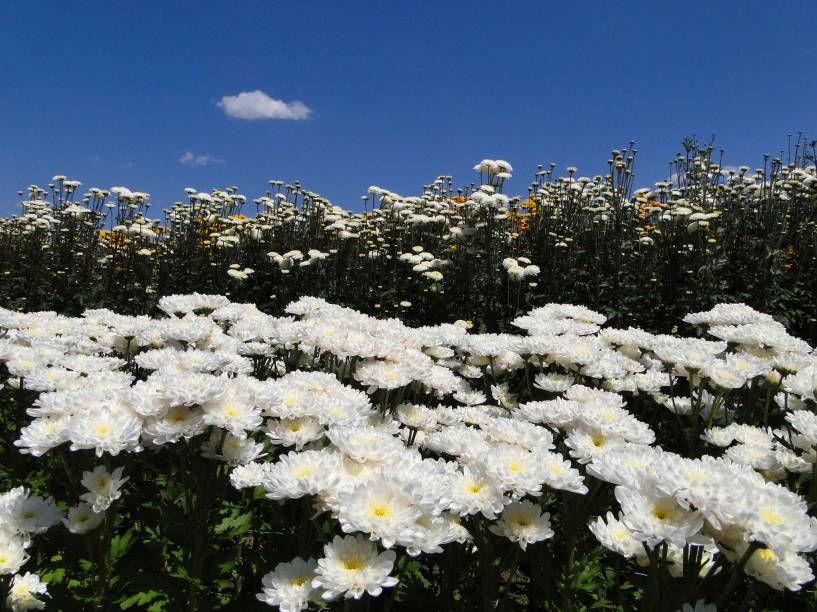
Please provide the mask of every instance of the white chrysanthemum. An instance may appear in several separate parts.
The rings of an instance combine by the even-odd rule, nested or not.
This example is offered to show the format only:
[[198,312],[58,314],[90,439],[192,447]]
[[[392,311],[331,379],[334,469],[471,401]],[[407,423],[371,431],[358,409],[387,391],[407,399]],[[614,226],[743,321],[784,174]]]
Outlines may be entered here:
[[223,428],[236,437],[242,439],[246,438],[248,431],[252,431],[261,426],[262,422],[261,411],[252,402],[247,392],[242,392],[238,383],[233,383],[225,394],[203,405],[203,420],[205,424]]
[[565,444],[570,449],[570,455],[576,459],[582,464],[588,463],[597,457],[618,447],[625,443],[623,439],[618,437],[606,435],[599,430],[587,428],[582,426],[572,430],[564,440]]
[[716,305],[708,311],[688,314],[683,319],[684,322],[694,325],[736,325],[760,322],[774,321],[771,316],[757,311],[743,303],[735,303],[733,304],[724,303]]
[[647,541],[652,545],[665,541],[680,547],[684,546],[690,538],[699,533],[703,525],[703,517],[697,512],[693,512],[683,509],[672,496],[661,495],[660,492],[648,488],[638,490],[618,485],[615,489],[615,495],[622,508],[621,520],[635,533],[640,541]]
[[95,512],[87,503],[80,503],[68,509],[67,517],[62,519],[63,523],[70,532],[76,534],[83,534],[93,530],[101,524],[105,516],[105,512]]
[[494,440],[518,445],[530,450],[536,450],[545,451],[554,448],[552,433],[546,428],[524,421],[507,418],[486,417],[480,421],[480,427]]
[[475,466],[465,465],[462,471],[455,474],[447,490],[443,492],[441,504],[453,513],[460,516],[465,516],[480,513],[488,519],[494,519],[501,512],[508,500],[504,496],[497,482],[483,470],[479,469]]
[[406,386],[414,380],[415,372],[405,364],[392,361],[368,360],[358,364],[353,377],[362,384],[368,387],[368,391],[371,393],[378,389],[384,389],[391,390]]
[[20,430],[20,437],[13,444],[20,448],[20,453],[29,454],[35,457],[39,457],[68,440],[68,429],[71,418],[67,415],[60,416],[36,418]]
[[549,513],[543,513],[539,506],[527,500],[510,503],[504,510],[500,519],[496,524],[489,527],[490,531],[497,535],[507,538],[513,542],[517,542],[523,551],[529,545],[553,537],[554,533],[551,527]]
[[437,428],[438,418],[435,412],[427,407],[422,405],[405,403],[398,406],[396,410],[396,416],[399,421],[408,427],[428,432],[435,430]]
[[22,534],[37,534],[42,533],[59,522],[62,515],[52,497],[47,499],[37,496],[29,496],[27,488],[17,487],[0,496],[0,524]]
[[88,503],[94,511],[98,513],[107,510],[113,502],[121,497],[121,487],[129,478],[122,478],[123,468],[119,467],[109,473],[104,465],[99,465],[92,471],[83,471],[81,483],[88,491],[79,497]]
[[398,583],[398,579],[389,575],[394,565],[395,555],[394,551],[388,550],[379,554],[375,543],[358,536],[336,536],[333,541],[324,547],[324,558],[319,559],[315,577],[312,582],[312,586],[323,591],[322,595],[323,600],[331,601],[340,597],[360,599],[366,593],[375,597],[380,595],[384,587],[393,587]]
[[637,539],[631,529],[621,521],[615,518],[612,512],[607,512],[606,519],[599,517],[589,525],[589,529],[594,535],[602,546],[614,552],[627,558],[633,557],[641,552],[642,546],[641,542]]
[[236,466],[230,473],[230,481],[233,487],[237,489],[250,488],[262,485],[266,474],[266,470],[264,466],[255,462],[250,462],[245,464]]
[[647,425],[622,408],[599,401],[589,401],[574,409],[575,420],[591,430],[597,430],[609,437],[616,437],[631,442],[641,444],[652,444],[655,440],[655,434]]
[[580,402],[572,400],[566,400],[558,397],[557,399],[545,401],[536,401],[520,404],[519,408],[515,413],[518,417],[533,423],[540,423],[560,428],[568,427],[575,419],[575,414],[574,407],[578,406]]
[[174,405],[184,405],[189,406],[200,405],[219,399],[227,393],[227,379],[207,374],[191,372],[173,376],[160,374],[154,374],[149,380],[156,382],[159,396],[167,400]]
[[395,480],[382,476],[361,483],[351,491],[339,495],[338,519],[344,532],[351,533],[359,531],[368,534],[372,540],[380,540],[385,548],[391,548],[396,543],[403,545],[410,543],[417,532],[417,522],[423,514],[412,491]]
[[47,586],[45,582],[41,581],[37,575],[30,573],[23,575],[15,575],[11,582],[7,599],[7,604],[13,612],[21,612],[26,610],[39,609],[44,609],[46,604],[43,598],[47,596]]
[[810,446],[817,445],[817,415],[811,411],[807,410],[796,410],[785,415],[785,418],[798,433],[803,436],[805,442]]
[[205,432],[207,428],[203,420],[203,414],[201,408],[193,408],[182,405],[177,405],[169,409],[163,416],[146,420],[143,431],[145,438],[153,444],[158,445],[175,442],[182,438],[188,439]]
[[218,459],[232,465],[245,464],[256,460],[264,455],[264,444],[255,442],[252,438],[240,438],[215,429],[208,440],[202,446],[202,456]]
[[299,498],[305,495],[313,495],[321,493],[333,486],[340,477],[340,458],[337,452],[309,450],[300,452],[290,452],[281,456],[275,464],[266,466],[264,476],[261,483],[268,492],[267,497],[274,499]]
[[423,443],[425,447],[439,454],[445,454],[455,456],[459,456],[476,447],[484,444],[489,437],[484,431],[461,424],[456,424],[431,433],[424,439]]
[[536,496],[540,494],[545,478],[542,460],[547,453],[532,452],[518,446],[502,443],[497,445],[490,453],[486,455],[478,449],[468,449],[469,457],[483,467],[488,474],[494,478],[502,490],[512,492],[514,496],[520,498],[526,495]]
[[297,557],[291,561],[280,563],[262,578],[262,591],[256,595],[257,599],[266,604],[279,607],[282,612],[298,612],[307,608],[309,604],[319,598],[316,587],[312,585],[318,562]]
[[372,427],[363,427],[355,425],[338,425],[330,428],[327,435],[333,444],[342,452],[349,457],[358,462],[393,463],[406,449],[401,441],[385,431]]
[[[770,549],[761,549],[755,551],[748,560],[744,568],[745,573],[768,585],[777,590],[785,590],[798,591],[805,584],[814,579],[814,575],[807,560],[792,552],[786,551],[778,553]],[[747,548],[745,544],[736,551],[741,557]]]
[[318,419],[304,416],[300,417],[281,419],[269,419],[266,424],[267,435],[274,444],[285,446],[294,446],[298,450],[309,443],[323,438],[325,434],[325,429]]
[[549,392],[560,393],[568,390],[574,383],[574,379],[571,375],[551,374],[537,374],[534,380],[534,387]]
[[141,421],[135,416],[122,411],[116,414],[104,407],[100,407],[74,415],[69,427],[68,436],[71,442],[71,450],[88,449],[94,449],[97,456],[101,457],[105,452],[115,456],[124,451],[138,451],[142,449],[139,443],[142,428]]
[[0,534],[0,575],[12,574],[18,571],[26,562],[29,558],[20,539],[16,537],[10,537]]
[[809,552],[817,549],[817,520],[809,516],[807,503],[805,499],[781,486],[767,484],[753,493],[745,521],[750,540],[759,542],[777,551],[788,550],[795,552]]
[[719,361],[714,361],[702,368],[701,375],[708,377],[715,386],[725,389],[736,389],[741,387],[746,383],[748,378],[745,372],[729,362]]

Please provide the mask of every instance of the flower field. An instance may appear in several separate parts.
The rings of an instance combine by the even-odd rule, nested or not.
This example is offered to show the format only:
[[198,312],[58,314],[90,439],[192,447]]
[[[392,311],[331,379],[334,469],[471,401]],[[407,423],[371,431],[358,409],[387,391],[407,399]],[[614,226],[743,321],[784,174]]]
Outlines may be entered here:
[[525,197],[504,194],[513,167],[503,160],[482,160],[475,183],[459,188],[442,175],[412,198],[372,186],[359,213],[347,212],[299,185],[276,182],[250,206],[235,188],[206,193],[188,189],[188,200],[152,219],[149,196],[123,187],[80,193],[78,181],[58,176],[47,189],[30,186],[20,214],[0,220],[0,585],[9,610],[316,610],[817,610],[814,580],[817,486],[817,305],[817,176],[812,143],[787,162],[769,158],[760,169],[723,169],[710,148],[690,143],[673,165],[673,180],[635,190],[633,147],[613,152],[605,175],[555,177],[553,167],[539,167]]

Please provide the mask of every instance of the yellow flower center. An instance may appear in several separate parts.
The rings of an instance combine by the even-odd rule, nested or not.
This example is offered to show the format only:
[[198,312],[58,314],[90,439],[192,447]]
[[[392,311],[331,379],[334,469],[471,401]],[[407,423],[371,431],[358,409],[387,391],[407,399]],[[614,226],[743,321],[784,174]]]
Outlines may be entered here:
[[361,559],[357,557],[349,557],[343,561],[343,566],[345,570],[351,571],[358,570],[363,567],[363,563]]
[[674,513],[673,509],[662,504],[654,506],[652,514],[657,519],[662,521],[670,519]]
[[380,518],[385,518],[391,515],[391,511],[389,507],[383,504],[379,504],[372,507],[370,511],[373,516]]
[[762,508],[760,511],[760,515],[766,522],[774,524],[779,524],[783,522],[782,518],[779,514],[768,508]]

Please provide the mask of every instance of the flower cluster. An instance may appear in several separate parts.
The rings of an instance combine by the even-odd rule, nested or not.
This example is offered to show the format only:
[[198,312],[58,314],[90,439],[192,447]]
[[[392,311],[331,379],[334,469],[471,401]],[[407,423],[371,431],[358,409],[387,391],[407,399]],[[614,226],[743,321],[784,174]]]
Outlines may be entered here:
[[[411,558],[432,564],[453,546],[474,551],[481,571],[492,571],[491,550],[502,542],[520,556],[553,544],[574,549],[588,533],[613,553],[669,577],[699,577],[695,593],[723,587],[723,576],[749,576],[778,590],[796,591],[813,579],[809,554],[817,548],[817,520],[807,511],[815,495],[817,420],[814,415],[817,358],[808,344],[792,336],[777,321],[742,304],[722,304],[684,319],[707,338],[654,334],[640,329],[607,327],[605,316],[581,306],[548,303],[512,320],[522,334],[468,333],[463,324],[410,327],[395,319],[379,319],[313,297],[300,298],[280,318],[217,295],[188,294],[163,297],[158,304],[167,317],[124,316],[105,309],[86,310],[81,317],[0,310],[0,358],[7,372],[6,391],[31,398],[15,446],[38,461],[61,455],[75,504],[64,514],[54,502],[17,487],[0,498],[0,574],[14,574],[28,561],[32,537],[61,522],[81,538],[104,523],[103,539],[115,528],[117,500],[128,497],[129,475],[154,469],[161,457],[179,457],[172,469],[184,483],[183,508],[208,500],[199,478],[228,482],[236,493],[266,498],[266,505],[295,504],[303,516],[289,526],[303,556],[281,561],[262,579],[258,599],[286,610],[303,610],[313,601],[378,595],[397,584]],[[31,575],[15,577],[9,601],[35,601],[43,586]],[[204,571],[193,554],[189,571]]]

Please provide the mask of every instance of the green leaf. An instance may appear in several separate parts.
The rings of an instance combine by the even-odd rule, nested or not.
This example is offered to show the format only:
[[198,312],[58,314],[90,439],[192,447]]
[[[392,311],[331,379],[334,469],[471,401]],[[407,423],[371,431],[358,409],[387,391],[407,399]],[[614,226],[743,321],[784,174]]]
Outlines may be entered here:
[[136,605],[143,606],[149,603],[161,595],[161,593],[157,591],[148,591],[146,592],[141,592],[133,595],[120,602],[120,609],[125,610],[130,608]]

